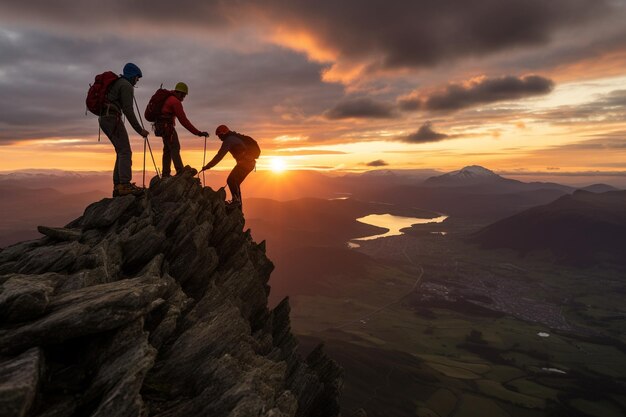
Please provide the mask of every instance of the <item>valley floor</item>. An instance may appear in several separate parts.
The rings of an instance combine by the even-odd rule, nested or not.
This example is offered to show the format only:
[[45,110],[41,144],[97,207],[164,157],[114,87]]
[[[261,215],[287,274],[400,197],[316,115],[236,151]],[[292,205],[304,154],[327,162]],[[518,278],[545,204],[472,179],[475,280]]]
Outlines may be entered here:
[[323,340],[328,351],[345,369],[344,411],[363,407],[369,416],[427,416],[450,417],[477,416],[620,416],[626,414],[626,324],[626,308],[621,301],[626,288],[619,272],[609,269],[574,269],[555,265],[546,257],[524,258],[507,251],[485,251],[463,241],[468,226],[456,223],[446,235],[432,234],[428,227],[412,230],[410,234],[364,242],[358,250],[377,262],[359,277],[349,277],[330,271],[319,279],[322,290],[315,295],[296,295],[292,297],[294,330],[302,337],[304,350]]

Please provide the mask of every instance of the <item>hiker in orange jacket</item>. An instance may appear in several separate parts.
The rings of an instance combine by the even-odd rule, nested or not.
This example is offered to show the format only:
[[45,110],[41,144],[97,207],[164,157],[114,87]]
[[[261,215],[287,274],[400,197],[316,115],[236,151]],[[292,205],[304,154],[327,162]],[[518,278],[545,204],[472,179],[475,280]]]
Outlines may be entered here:
[[175,119],[178,119],[182,125],[190,132],[195,135],[209,137],[208,132],[198,130],[188,119],[183,109],[182,102],[188,93],[188,86],[182,82],[178,82],[170,97],[166,99],[161,111],[161,115],[155,125],[156,135],[162,137],[163,141],[162,172],[162,177],[167,177],[171,176],[171,165],[172,161],[177,175],[181,175],[185,169],[189,169],[194,176],[198,171],[188,166],[184,167],[180,153],[180,144],[177,132],[175,128]]

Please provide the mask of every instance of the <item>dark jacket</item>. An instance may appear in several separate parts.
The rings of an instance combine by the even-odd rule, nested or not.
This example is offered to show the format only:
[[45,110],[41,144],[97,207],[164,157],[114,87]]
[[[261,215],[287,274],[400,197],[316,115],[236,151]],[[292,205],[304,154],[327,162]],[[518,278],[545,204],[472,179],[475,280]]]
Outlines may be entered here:
[[121,77],[116,81],[115,81],[111,87],[107,96],[107,100],[120,112],[124,114],[126,118],[133,128],[138,134],[142,133],[143,129],[136,117],[133,106],[134,102],[134,87],[126,78]]
[[243,141],[235,134],[232,132],[224,138],[221,146],[217,153],[214,157],[207,165],[208,168],[211,168],[219,163],[223,158],[227,152],[230,152],[234,159],[238,162],[249,160],[255,160],[252,158],[248,158],[246,155],[246,147]]

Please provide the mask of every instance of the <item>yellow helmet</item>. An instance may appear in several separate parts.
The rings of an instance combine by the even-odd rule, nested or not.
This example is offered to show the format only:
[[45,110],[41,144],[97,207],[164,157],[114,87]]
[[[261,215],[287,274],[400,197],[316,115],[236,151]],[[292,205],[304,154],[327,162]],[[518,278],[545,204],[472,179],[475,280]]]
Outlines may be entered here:
[[180,92],[185,93],[183,94],[188,94],[188,85],[183,82],[178,82],[176,85],[174,90]]

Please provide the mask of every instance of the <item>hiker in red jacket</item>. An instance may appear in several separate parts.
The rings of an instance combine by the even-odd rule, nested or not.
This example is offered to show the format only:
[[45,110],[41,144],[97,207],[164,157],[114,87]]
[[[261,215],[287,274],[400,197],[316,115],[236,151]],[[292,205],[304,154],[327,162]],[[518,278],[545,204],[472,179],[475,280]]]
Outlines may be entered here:
[[175,119],[177,118],[184,127],[190,132],[195,135],[208,137],[210,135],[205,131],[199,131],[187,118],[182,105],[182,102],[188,93],[188,86],[182,82],[178,82],[170,97],[166,99],[161,111],[161,115],[155,125],[155,134],[162,137],[163,141],[162,172],[162,177],[167,177],[171,176],[171,162],[173,162],[176,171],[176,175],[181,175],[185,169],[190,170],[192,175],[196,174],[197,170],[188,166],[184,167],[180,153],[180,144],[177,132],[175,128]]
[[242,208],[241,184],[251,171],[255,169],[256,165],[256,160],[260,155],[260,149],[257,142],[251,137],[232,131],[225,125],[221,125],[216,128],[216,134],[223,143],[217,153],[211,161],[202,168],[203,171],[211,168],[220,162],[229,151],[237,163],[227,178],[227,183],[233,199],[226,204],[232,208]]

